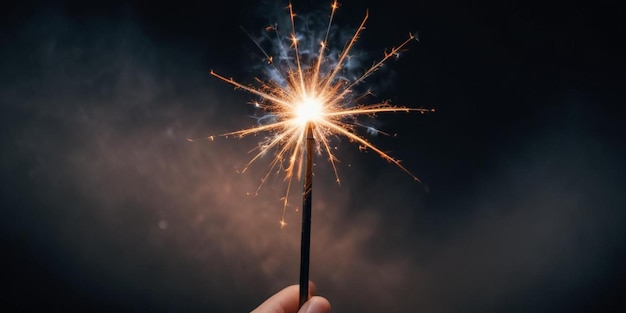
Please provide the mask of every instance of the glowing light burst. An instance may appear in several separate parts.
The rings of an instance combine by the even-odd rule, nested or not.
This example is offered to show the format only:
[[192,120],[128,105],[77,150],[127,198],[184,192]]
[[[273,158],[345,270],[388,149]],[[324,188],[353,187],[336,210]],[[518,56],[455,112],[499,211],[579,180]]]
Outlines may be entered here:
[[[275,151],[269,170],[262,180],[257,192],[272,172],[284,172],[287,183],[287,192],[284,198],[283,215],[280,223],[282,227],[286,225],[284,218],[289,194],[293,178],[301,179],[303,165],[304,148],[308,129],[311,128],[318,154],[326,154],[333,169],[338,184],[340,181],[336,165],[337,159],[332,151],[331,138],[338,136],[344,136],[358,145],[361,150],[370,149],[389,162],[394,164],[417,181],[420,180],[400,163],[401,162],[375,146],[363,137],[356,133],[356,128],[364,128],[371,132],[371,128],[360,124],[355,118],[361,115],[374,116],[378,113],[415,111],[423,113],[434,110],[421,108],[412,108],[391,105],[388,101],[372,104],[364,104],[358,103],[370,93],[357,93],[354,88],[379,69],[388,59],[398,56],[409,42],[417,39],[413,33],[401,44],[384,53],[384,56],[361,74],[351,79],[346,74],[346,67],[351,58],[350,52],[363,31],[368,17],[368,11],[359,26],[341,50],[333,52],[328,46],[333,18],[340,4],[336,1],[331,4],[331,9],[326,31],[318,38],[303,38],[301,34],[296,32],[296,15],[290,2],[288,7],[291,30],[286,37],[276,24],[265,29],[275,36],[273,43],[278,54],[276,58],[265,51],[259,42],[255,42],[265,56],[268,66],[268,80],[256,79],[255,85],[246,85],[211,71],[212,75],[236,87],[258,96],[262,100],[252,103],[265,112],[264,124],[254,127],[224,134],[221,136],[236,136],[240,137],[265,132],[270,133],[253,151],[257,154],[243,167],[243,172],[254,162],[269,151]],[[308,43],[307,48],[300,47],[303,39]],[[315,50],[311,49],[312,43],[319,46]]]

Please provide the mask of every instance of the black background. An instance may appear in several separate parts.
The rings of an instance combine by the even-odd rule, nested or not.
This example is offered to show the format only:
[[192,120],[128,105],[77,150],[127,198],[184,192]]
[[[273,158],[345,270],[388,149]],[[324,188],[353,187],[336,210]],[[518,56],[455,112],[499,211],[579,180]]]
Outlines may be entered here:
[[[375,125],[398,136],[371,138],[372,142],[389,151],[423,181],[421,185],[371,152],[361,154],[348,140],[338,141],[342,186],[335,185],[331,167],[321,157],[316,165],[311,276],[337,312],[579,312],[624,310],[625,270],[624,136],[626,7],[623,2],[415,1],[412,5],[391,1],[342,1],[334,22],[339,28],[353,31],[369,8],[370,18],[355,50],[365,53],[367,65],[416,30],[421,39],[369,80],[377,97],[406,106],[436,108],[435,114],[380,114]],[[252,111],[245,103],[254,97],[208,75],[210,69],[247,83],[259,74],[259,51],[239,26],[257,34],[277,15],[286,14],[266,3],[235,0],[218,2],[23,2],[4,5],[0,27],[0,118],[3,293],[3,305],[24,311],[47,308],[99,311],[249,311],[279,289],[297,281],[298,211],[289,207],[287,230],[278,228],[285,185],[280,178],[267,183],[256,197],[248,197],[266,171],[264,162],[255,163],[247,173],[239,174],[258,138],[190,142],[186,140],[253,126]],[[299,14],[327,8],[313,0],[292,3]]]

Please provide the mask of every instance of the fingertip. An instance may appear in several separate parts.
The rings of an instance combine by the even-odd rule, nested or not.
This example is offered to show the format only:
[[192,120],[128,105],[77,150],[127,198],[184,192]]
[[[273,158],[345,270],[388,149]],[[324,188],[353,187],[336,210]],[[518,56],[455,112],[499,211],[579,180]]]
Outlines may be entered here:
[[299,313],[330,313],[331,306],[328,300],[322,297],[318,296],[313,296],[306,302],[298,312]]

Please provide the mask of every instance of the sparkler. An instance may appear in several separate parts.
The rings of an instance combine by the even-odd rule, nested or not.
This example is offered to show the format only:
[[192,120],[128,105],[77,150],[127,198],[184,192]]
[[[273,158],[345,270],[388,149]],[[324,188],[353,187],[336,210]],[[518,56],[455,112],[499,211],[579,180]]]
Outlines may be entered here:
[[[274,43],[278,59],[265,51],[259,42],[255,42],[262,52],[268,65],[268,80],[256,79],[256,85],[246,85],[221,75],[211,70],[212,75],[238,88],[257,96],[262,100],[252,103],[266,113],[263,123],[259,126],[228,133],[222,135],[242,137],[263,132],[271,133],[254,149],[256,153],[243,169],[242,173],[256,160],[272,149],[276,151],[268,172],[262,179],[257,192],[272,172],[284,172],[287,183],[286,195],[283,200],[283,214],[279,225],[286,226],[285,213],[288,197],[294,176],[300,181],[304,167],[300,286],[300,307],[308,298],[309,258],[311,215],[313,149],[319,154],[326,154],[335,174],[336,182],[340,183],[336,164],[337,160],[333,153],[330,141],[332,137],[343,136],[358,144],[361,150],[370,149],[405,172],[418,182],[418,178],[393,157],[382,151],[356,132],[358,128],[366,127],[357,121],[356,116],[374,116],[378,113],[415,111],[423,113],[434,110],[391,105],[388,101],[372,104],[360,104],[369,92],[357,94],[355,87],[379,69],[388,59],[398,56],[409,42],[417,39],[414,34],[409,34],[408,38],[398,46],[386,52],[382,58],[353,80],[346,75],[351,50],[364,29],[368,16],[367,10],[360,25],[339,52],[333,52],[328,45],[331,27],[339,3],[335,0],[331,5],[331,9],[327,27],[322,36],[308,38],[309,47],[301,47],[302,34],[296,33],[296,15],[290,2],[288,7],[291,30],[286,37],[278,24],[265,29],[276,36]],[[319,48],[311,49],[317,43]]]

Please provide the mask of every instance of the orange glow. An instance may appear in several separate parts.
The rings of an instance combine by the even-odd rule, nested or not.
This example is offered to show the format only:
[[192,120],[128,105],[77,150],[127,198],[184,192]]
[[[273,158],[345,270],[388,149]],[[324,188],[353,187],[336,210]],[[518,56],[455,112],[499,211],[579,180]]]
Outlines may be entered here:
[[389,58],[397,56],[408,43],[417,39],[412,33],[404,42],[388,51],[359,77],[350,81],[339,77],[350,51],[362,32],[368,17],[368,12],[351,38],[346,44],[330,70],[322,70],[329,60],[325,56],[331,23],[339,4],[335,0],[331,6],[331,12],[325,38],[321,41],[318,55],[312,60],[303,60],[299,52],[298,39],[296,35],[293,6],[289,4],[288,8],[291,19],[292,32],[289,37],[295,57],[295,65],[284,69],[275,64],[271,65],[281,73],[286,82],[280,85],[276,82],[256,79],[258,86],[246,85],[211,71],[212,75],[238,88],[264,99],[254,104],[276,118],[270,123],[221,135],[224,136],[234,135],[241,137],[262,132],[269,132],[273,134],[258,145],[256,153],[243,169],[244,172],[252,163],[271,149],[276,151],[268,172],[262,180],[263,183],[271,173],[283,171],[288,185],[284,202],[283,217],[280,221],[281,228],[285,226],[284,211],[287,206],[287,197],[294,176],[300,179],[306,134],[308,125],[312,125],[314,138],[318,146],[318,151],[326,155],[333,168],[337,183],[341,182],[336,167],[337,160],[333,154],[329,140],[331,136],[341,135],[358,144],[360,149],[370,149],[408,174],[415,180],[420,180],[397,160],[373,145],[365,138],[354,132],[359,125],[352,118],[359,115],[373,116],[377,113],[418,111],[423,113],[432,111],[431,109],[402,107],[392,105],[387,102],[365,105],[356,102],[363,97],[354,97],[354,86],[362,82],[381,67]]

